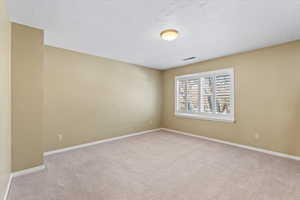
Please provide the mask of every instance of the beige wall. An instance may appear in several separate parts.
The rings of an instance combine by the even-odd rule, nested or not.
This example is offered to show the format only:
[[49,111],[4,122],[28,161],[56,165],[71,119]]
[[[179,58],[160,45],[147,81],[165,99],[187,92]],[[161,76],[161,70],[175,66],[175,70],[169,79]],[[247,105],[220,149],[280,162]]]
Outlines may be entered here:
[[43,43],[43,31],[22,25],[12,24],[12,58],[11,62],[12,70],[12,170],[16,171],[37,166],[43,164],[42,131],[42,118],[43,88],[42,83],[43,52],[44,48]]
[[[215,59],[205,62],[190,65],[183,67],[168,70],[163,73],[164,91],[163,127],[192,133],[196,135],[201,135],[232,142],[300,156],[300,40],[282,45],[258,50],[242,54]],[[180,75],[213,70],[220,69],[234,66],[236,83],[236,123],[228,123],[209,121],[194,119],[179,118],[174,116],[174,76]],[[259,140],[254,136],[259,133]]]
[[10,24],[8,19],[6,6],[4,0],[0,0],[0,200],[2,200],[7,186],[8,181],[11,168],[11,154],[10,150],[11,146],[10,147],[11,141],[11,127],[10,123],[11,115],[11,102],[10,104],[11,99],[10,94],[11,96],[10,87]]
[[[74,52],[57,48],[46,46],[45,51],[44,86],[44,150],[48,151],[98,140],[124,135],[135,132],[158,128],[160,127],[161,115],[161,71],[150,69],[120,62]],[[58,135],[62,135],[62,140],[60,141]]]

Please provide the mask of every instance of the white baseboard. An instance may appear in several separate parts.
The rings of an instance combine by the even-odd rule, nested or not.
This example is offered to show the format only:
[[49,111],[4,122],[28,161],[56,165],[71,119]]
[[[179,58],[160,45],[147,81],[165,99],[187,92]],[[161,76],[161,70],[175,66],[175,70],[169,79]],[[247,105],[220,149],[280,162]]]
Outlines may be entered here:
[[8,196],[10,189],[13,176],[11,174],[9,177],[9,180],[7,184],[6,190],[4,194],[4,199],[2,200],[7,200],[8,198]]
[[12,173],[12,177],[14,178],[15,177],[21,176],[33,173],[44,170],[46,168],[45,165],[41,165],[36,167],[35,167],[19,171],[15,172]]
[[159,129],[155,129],[139,132],[126,135],[102,140],[89,143],[87,143],[79,145],[69,147],[52,151],[45,152],[44,155],[45,156],[46,156],[50,155],[64,152],[73,150],[90,146],[95,145],[102,143],[113,141],[126,138],[129,137],[140,135],[153,132],[160,131],[160,127]]
[[37,172],[45,169],[45,165],[41,165],[36,167],[23,170],[11,173],[9,177],[9,180],[7,185],[6,190],[4,194],[4,199],[2,200],[7,200],[8,198],[9,193],[12,181],[12,179],[16,177],[25,175]]
[[161,128],[162,131],[165,131],[180,134],[188,136],[195,137],[211,141],[215,142],[229,145],[246,149],[250,150],[264,153],[269,154],[275,156],[291,159],[296,160],[300,160],[300,157],[286,154],[272,151],[264,149],[248,146],[235,143],[225,141],[217,139],[209,138],[210,137],[196,135],[189,133],[184,132],[170,129],[165,128]]

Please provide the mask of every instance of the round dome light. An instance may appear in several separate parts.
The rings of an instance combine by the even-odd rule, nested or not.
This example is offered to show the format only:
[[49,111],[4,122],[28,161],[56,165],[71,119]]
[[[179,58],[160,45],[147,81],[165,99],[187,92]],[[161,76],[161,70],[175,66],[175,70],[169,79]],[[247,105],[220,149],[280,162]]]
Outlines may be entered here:
[[174,29],[170,29],[162,31],[160,35],[163,40],[171,41],[176,39],[178,36],[178,31]]

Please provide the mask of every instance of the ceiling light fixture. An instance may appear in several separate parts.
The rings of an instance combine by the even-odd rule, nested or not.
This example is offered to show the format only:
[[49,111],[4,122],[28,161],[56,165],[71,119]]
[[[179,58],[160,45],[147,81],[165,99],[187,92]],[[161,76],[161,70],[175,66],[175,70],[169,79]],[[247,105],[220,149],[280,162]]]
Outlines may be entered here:
[[174,29],[167,29],[169,30],[165,30],[160,33],[160,37],[164,40],[170,41],[175,40],[178,36],[178,31]]

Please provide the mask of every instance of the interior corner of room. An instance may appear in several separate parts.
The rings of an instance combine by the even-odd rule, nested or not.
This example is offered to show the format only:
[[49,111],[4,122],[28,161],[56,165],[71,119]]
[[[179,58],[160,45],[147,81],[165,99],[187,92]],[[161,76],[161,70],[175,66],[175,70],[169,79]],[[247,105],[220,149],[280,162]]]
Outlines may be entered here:
[[[130,160],[122,159],[121,153],[113,150],[119,145],[126,149],[133,145],[137,145],[143,153],[151,150],[153,168],[148,168],[142,164],[138,165],[127,174],[118,178],[128,181],[130,176],[139,181],[137,194],[143,189],[139,184],[144,182],[134,175],[139,174],[146,174],[167,166],[176,165],[178,155],[166,154],[174,159],[166,164],[157,163],[161,152],[168,151],[164,143],[175,142],[173,148],[195,145],[195,150],[213,153],[226,145],[227,156],[236,155],[231,147],[249,150],[293,160],[300,160],[300,125],[299,121],[300,111],[300,37],[273,45],[266,45],[261,48],[253,48],[197,61],[189,61],[197,58],[192,55],[185,64],[176,65],[172,63],[167,67],[152,67],[152,60],[148,67],[143,64],[131,63],[121,59],[114,59],[103,53],[103,57],[73,48],[71,43],[64,47],[46,44],[47,31],[40,27],[27,25],[15,22],[23,20],[10,20],[4,0],[0,0],[0,200],[14,200],[18,197],[8,197],[13,178],[47,170],[46,156],[119,141],[111,150],[113,155],[117,155],[116,159],[109,160],[109,164],[116,166],[117,158],[123,161],[120,165],[125,168],[131,165]],[[167,42],[182,37],[180,30],[168,29],[156,35]],[[121,140],[157,132],[161,134],[158,139],[152,138],[145,138],[142,143],[132,140],[125,145]],[[168,179],[171,185],[186,180],[190,190],[194,192],[195,186],[182,176],[179,180]],[[170,186],[163,192],[168,200],[175,190]],[[299,190],[289,181],[290,193],[299,194]],[[197,140],[186,140],[180,136],[197,138],[203,142],[203,146],[198,145]],[[125,197],[112,192],[111,199]],[[294,167],[294,171],[298,170],[299,162],[294,165],[286,165]],[[183,164],[186,168],[196,175],[196,171]],[[183,158],[191,152],[181,151]],[[109,165],[103,164],[103,170],[109,170]],[[119,180],[109,179],[111,185]],[[89,43],[86,48],[94,49],[93,45]],[[261,162],[260,158],[255,154],[256,161]],[[282,161],[275,161],[281,165],[285,166]],[[103,162],[108,160],[101,154]],[[156,151],[152,144],[158,145]],[[145,170],[139,172],[138,166]],[[84,154],[80,151],[77,158]],[[149,58],[156,58],[153,53]],[[169,48],[175,48],[179,46],[174,45]],[[213,178],[212,183],[218,183]],[[125,190],[131,190],[123,185]],[[179,134],[173,139],[172,135]],[[161,57],[162,63],[166,61]],[[149,200],[152,193],[147,196]]]

